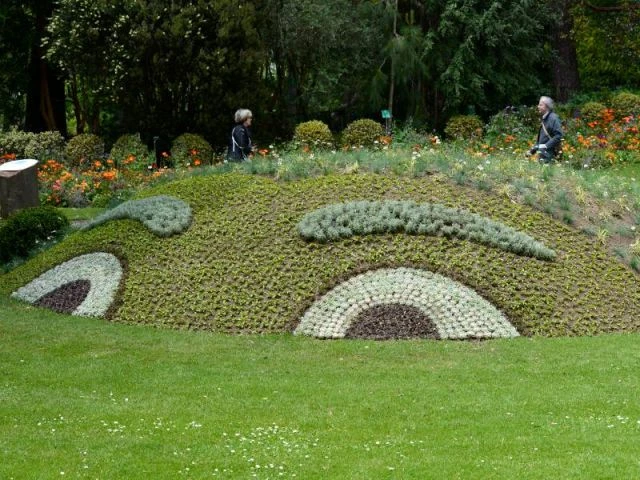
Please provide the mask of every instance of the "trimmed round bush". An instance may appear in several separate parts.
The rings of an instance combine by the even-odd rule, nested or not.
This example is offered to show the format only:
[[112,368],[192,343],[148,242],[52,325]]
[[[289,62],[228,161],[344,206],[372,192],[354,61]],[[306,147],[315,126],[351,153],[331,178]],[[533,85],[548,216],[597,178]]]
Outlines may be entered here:
[[525,116],[526,109],[524,110],[503,110],[491,117],[486,127],[486,135],[490,137],[496,137],[502,135],[508,135],[521,136],[519,135],[532,136],[535,132],[535,128],[533,128],[528,120]]
[[118,166],[125,165],[138,165],[146,163],[149,154],[149,150],[146,144],[142,141],[139,133],[134,134],[126,134],[119,137],[114,144],[110,153],[110,157]]
[[640,96],[629,92],[622,92],[615,95],[611,100],[611,106],[614,110],[616,117],[620,118],[631,115],[635,116],[640,115]]
[[333,140],[333,136],[328,126],[324,122],[317,120],[312,120],[298,124],[295,128],[293,140],[302,146],[318,148],[332,148],[334,144]]
[[96,160],[101,160],[104,154],[104,142],[98,135],[90,134],[80,134],[70,139],[65,150],[66,163],[73,168],[87,165]]
[[346,146],[358,147],[363,146],[371,146],[384,135],[384,128],[377,122],[370,119],[359,119],[349,124],[342,133],[342,144]]
[[176,138],[173,142],[171,150],[171,160],[174,167],[185,167],[189,166],[210,165],[214,151],[208,141],[198,134],[186,133]]
[[472,140],[481,138],[483,133],[483,122],[477,115],[457,115],[450,118],[445,128],[445,133],[450,139],[457,140]]
[[606,106],[599,102],[591,101],[584,103],[580,109],[580,114],[581,118],[588,122],[597,120],[601,118],[603,112],[606,108]]
[[6,263],[14,257],[25,257],[38,241],[45,241],[63,228],[69,225],[68,219],[59,213],[55,207],[49,206],[43,206],[21,210],[10,216],[0,227],[0,261]]
[[0,154],[15,154],[17,158],[25,158],[25,153],[30,143],[32,143],[36,135],[31,132],[25,132],[17,130],[11,130],[11,131],[0,133]]
[[41,160],[55,159],[59,160],[63,158],[65,149],[65,138],[57,131],[45,131],[34,135],[26,146],[24,152],[24,156],[27,158],[33,158]]

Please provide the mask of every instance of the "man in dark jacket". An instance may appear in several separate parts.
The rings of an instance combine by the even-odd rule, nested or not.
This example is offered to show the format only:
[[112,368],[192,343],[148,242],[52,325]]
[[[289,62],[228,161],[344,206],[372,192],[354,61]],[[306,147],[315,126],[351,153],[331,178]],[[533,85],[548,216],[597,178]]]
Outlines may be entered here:
[[232,130],[230,143],[227,157],[229,162],[240,162],[248,159],[253,150],[251,135],[249,128],[252,122],[252,112],[247,109],[239,109],[236,112],[234,117],[236,124]]
[[538,134],[536,144],[529,150],[528,155],[538,154],[538,162],[548,164],[553,162],[560,149],[560,145],[563,135],[561,122],[557,114],[553,111],[554,103],[550,97],[542,96],[537,107],[541,117],[541,125]]

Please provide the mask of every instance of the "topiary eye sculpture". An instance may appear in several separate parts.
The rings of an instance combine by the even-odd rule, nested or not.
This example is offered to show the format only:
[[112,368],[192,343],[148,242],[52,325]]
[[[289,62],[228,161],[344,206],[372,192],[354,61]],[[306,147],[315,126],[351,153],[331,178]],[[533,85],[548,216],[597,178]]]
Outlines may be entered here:
[[113,301],[123,275],[123,270],[119,259],[113,255],[108,253],[99,252],[79,256],[60,264],[44,273],[26,285],[14,292],[12,296],[36,305],[50,308],[62,313],[69,313],[76,315],[101,317],[105,315]]
[[473,290],[449,278],[424,270],[409,268],[372,270],[356,276],[338,285],[314,303],[304,314],[294,333],[308,335],[320,338],[337,338],[354,337],[377,338],[419,337],[447,339],[483,339],[520,336],[518,332],[503,314]]
[[314,211],[305,215],[298,225],[298,231],[304,239],[322,242],[332,241],[357,235],[403,232],[410,234],[439,235],[464,239],[498,248],[520,255],[530,256],[544,260],[553,260],[557,254],[540,242],[526,234],[501,223],[468,211],[446,207],[438,204],[418,204],[412,201],[359,201],[331,205]]
[[129,200],[99,216],[83,228],[89,229],[112,220],[128,218],[138,220],[157,236],[166,237],[183,232],[189,228],[192,220],[192,211],[190,205],[177,198],[166,195],[160,195],[137,200]]

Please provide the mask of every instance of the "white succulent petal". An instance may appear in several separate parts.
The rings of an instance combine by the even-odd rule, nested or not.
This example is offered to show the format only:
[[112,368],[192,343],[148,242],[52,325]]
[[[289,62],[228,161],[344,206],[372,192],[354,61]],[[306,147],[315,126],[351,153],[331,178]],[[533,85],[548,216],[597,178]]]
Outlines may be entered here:
[[[351,324],[361,313],[375,305],[403,304],[417,308],[433,321],[440,337],[453,339],[476,338],[516,337],[519,333],[502,313],[473,290],[453,280],[438,274],[423,270],[402,267],[394,269],[382,269],[366,272],[351,278],[328,292],[306,311],[294,333],[326,338],[343,338]],[[326,315],[327,305],[331,305],[334,315]],[[337,311],[332,308],[336,305],[342,306]]]
[[81,304],[72,313],[73,315],[94,316],[103,316],[113,302],[123,274],[122,266],[118,258],[111,254],[102,252],[97,252],[76,257],[53,268],[44,273],[26,285],[13,292],[12,296],[30,303],[35,303],[41,298],[59,288],[74,281],[83,280],[89,281],[90,287],[88,294]]

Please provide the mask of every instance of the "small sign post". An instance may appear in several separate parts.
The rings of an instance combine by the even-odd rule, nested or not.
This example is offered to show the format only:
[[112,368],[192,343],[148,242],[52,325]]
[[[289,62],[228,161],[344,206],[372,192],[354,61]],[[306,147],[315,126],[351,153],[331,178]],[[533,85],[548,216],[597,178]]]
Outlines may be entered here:
[[385,121],[385,127],[386,135],[391,135],[391,123],[392,115],[390,110],[384,109],[382,110],[381,111],[381,115],[382,117]]

